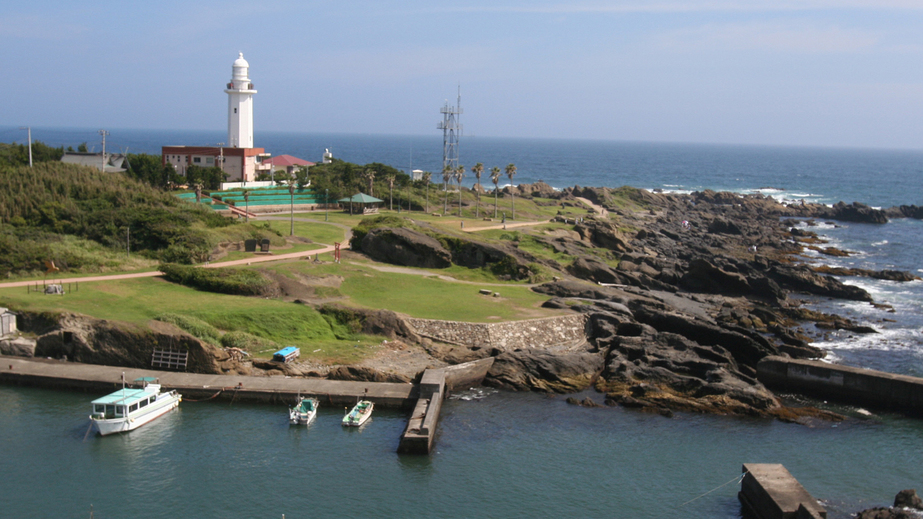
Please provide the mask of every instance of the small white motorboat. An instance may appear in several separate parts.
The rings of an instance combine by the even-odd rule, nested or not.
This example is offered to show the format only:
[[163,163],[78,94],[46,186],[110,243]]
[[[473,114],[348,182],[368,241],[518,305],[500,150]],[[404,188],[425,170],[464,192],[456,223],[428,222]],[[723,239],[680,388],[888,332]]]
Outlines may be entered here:
[[289,409],[289,422],[293,425],[308,425],[315,419],[319,403],[318,399],[314,398],[305,397],[303,398],[299,398],[298,404],[296,406]]
[[371,401],[365,400],[361,400],[344,416],[342,423],[344,426],[357,427],[362,425],[368,421],[371,417],[374,405]]

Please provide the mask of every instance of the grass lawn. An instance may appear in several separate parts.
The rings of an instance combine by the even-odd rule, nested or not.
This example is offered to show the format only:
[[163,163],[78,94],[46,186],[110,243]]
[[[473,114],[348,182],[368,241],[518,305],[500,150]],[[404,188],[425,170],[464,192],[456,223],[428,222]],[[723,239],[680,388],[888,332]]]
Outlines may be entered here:
[[[346,233],[342,228],[324,223],[304,222],[294,221],[294,230],[295,236],[309,239],[319,244],[332,245],[336,242],[344,242]],[[284,236],[289,236],[291,229],[291,222],[278,220],[266,220],[271,229],[279,232]],[[310,215],[313,217],[317,215]]]
[[[311,307],[279,301],[217,294],[199,291],[167,282],[160,278],[141,278],[137,279],[81,283],[79,289],[62,296],[55,296],[26,292],[25,288],[0,289],[0,305],[31,312],[49,311],[54,312],[66,311],[80,313],[103,319],[142,324],[162,314],[173,313],[196,317],[224,331],[240,330],[274,341],[281,346],[294,345],[301,347],[303,356],[329,362],[355,362],[369,353],[368,346],[379,343],[380,339],[360,336],[338,339],[322,316]],[[270,352],[254,352],[261,357],[270,357]],[[311,353],[319,347],[323,351]]]
[[[457,283],[421,275],[379,271],[367,265],[346,262],[339,264],[329,263],[318,265],[308,262],[292,262],[272,267],[281,272],[286,271],[315,276],[335,275],[345,278],[338,291],[349,297],[349,304],[362,307],[387,309],[412,316],[422,318],[479,322],[490,322],[498,320],[516,320],[557,315],[561,313],[539,307],[546,300],[548,296],[534,293],[527,287],[511,283],[498,286],[495,279],[482,285],[476,283]],[[459,278],[459,271],[451,269],[429,269],[434,274],[443,274]],[[479,294],[479,288],[487,288],[502,295],[496,298]],[[480,271],[455,267],[476,273]]]

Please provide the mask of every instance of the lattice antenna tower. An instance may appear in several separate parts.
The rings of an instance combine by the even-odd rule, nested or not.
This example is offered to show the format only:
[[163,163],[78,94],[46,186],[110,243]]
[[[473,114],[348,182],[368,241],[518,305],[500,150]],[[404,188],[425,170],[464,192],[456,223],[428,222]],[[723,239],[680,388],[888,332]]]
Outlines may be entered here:
[[453,171],[458,167],[459,160],[458,156],[459,146],[459,138],[462,132],[462,127],[459,122],[460,116],[463,112],[460,102],[460,87],[459,85],[457,105],[453,107],[446,102],[441,111],[443,115],[443,121],[438,124],[437,128],[443,130],[444,136],[443,171],[448,167]]

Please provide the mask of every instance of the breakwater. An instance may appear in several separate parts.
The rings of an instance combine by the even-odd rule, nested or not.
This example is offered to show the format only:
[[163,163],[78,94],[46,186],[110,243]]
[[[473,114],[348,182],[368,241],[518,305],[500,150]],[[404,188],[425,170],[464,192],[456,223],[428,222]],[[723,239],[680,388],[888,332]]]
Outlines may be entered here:
[[442,406],[448,391],[461,387],[480,385],[494,361],[493,357],[439,369],[426,369],[419,384],[418,399],[399,444],[398,453],[429,454],[432,449]]
[[770,388],[805,393],[824,398],[834,399],[876,407],[882,407],[918,415],[923,413],[923,378],[900,375],[873,370],[832,364],[817,361],[799,360],[782,357],[772,356],[763,359],[758,363],[757,370],[758,380]]
[[750,514],[760,519],[825,519],[828,513],[817,501],[791,474],[782,464],[743,464],[743,477],[738,497],[745,510]]
[[352,405],[360,398],[373,399],[377,407],[410,408],[417,399],[417,387],[408,383],[378,383],[301,378],[201,374],[147,370],[76,363],[45,359],[28,359],[2,356],[0,367],[0,382],[8,384],[105,393],[141,377],[157,377],[165,389],[177,389],[186,399],[199,400],[208,399],[258,402],[291,405],[299,395],[318,397],[322,405]]

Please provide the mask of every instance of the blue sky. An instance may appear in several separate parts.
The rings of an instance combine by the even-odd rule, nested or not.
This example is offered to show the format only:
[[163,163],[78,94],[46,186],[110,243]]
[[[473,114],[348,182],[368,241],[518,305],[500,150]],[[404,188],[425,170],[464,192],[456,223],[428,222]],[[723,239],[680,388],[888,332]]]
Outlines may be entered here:
[[245,54],[255,88],[255,131],[279,131],[408,134],[435,134],[444,101],[453,102],[460,83],[466,135],[650,141],[923,149],[923,0],[805,0],[801,1],[685,0],[552,2],[546,1],[437,1],[253,2],[227,1],[87,2],[37,0],[6,4],[0,13],[0,45],[4,50],[4,103],[0,104],[0,125],[109,128],[226,129],[227,101],[223,89],[239,51]]

